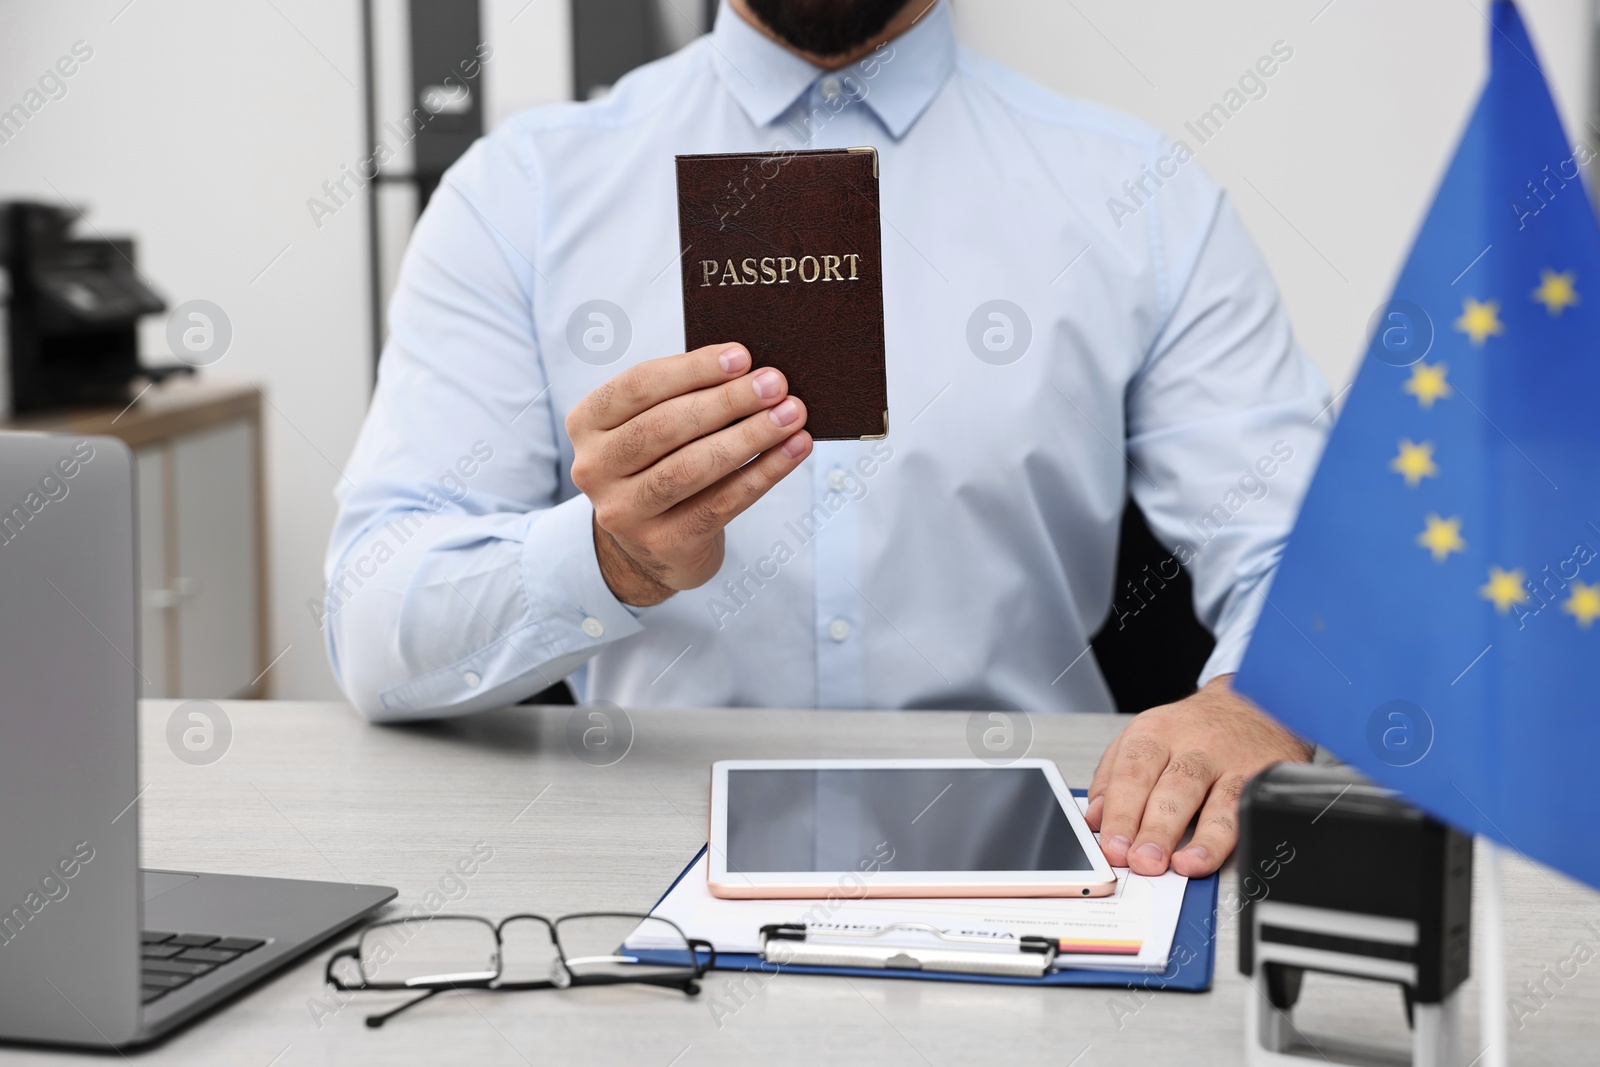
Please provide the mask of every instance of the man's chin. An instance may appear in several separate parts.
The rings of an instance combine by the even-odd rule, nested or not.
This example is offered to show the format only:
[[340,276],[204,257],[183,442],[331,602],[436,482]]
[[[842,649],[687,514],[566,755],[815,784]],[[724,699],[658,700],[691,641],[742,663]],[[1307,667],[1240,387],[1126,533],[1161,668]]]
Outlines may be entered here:
[[893,17],[912,0],[745,0],[750,11],[777,37],[798,51],[825,58],[846,55],[858,49],[883,31]]

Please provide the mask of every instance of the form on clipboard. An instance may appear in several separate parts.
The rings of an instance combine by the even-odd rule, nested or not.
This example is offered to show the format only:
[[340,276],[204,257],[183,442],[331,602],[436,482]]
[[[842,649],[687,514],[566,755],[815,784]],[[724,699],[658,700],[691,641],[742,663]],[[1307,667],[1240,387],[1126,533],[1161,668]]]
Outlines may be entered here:
[[[707,889],[703,854],[656,905],[651,914],[675,922],[688,936],[711,941],[719,954],[749,954],[806,966],[826,953],[851,959],[819,966],[1035,977],[1068,969],[1156,975],[1167,969],[1189,880],[1172,872],[1151,879],[1117,868],[1118,884],[1114,895],[1101,898],[900,899],[852,897],[847,887],[822,900],[738,900],[713,897]],[[629,948],[649,949],[650,945],[629,941]],[[1054,951],[1023,948],[1042,943]]]

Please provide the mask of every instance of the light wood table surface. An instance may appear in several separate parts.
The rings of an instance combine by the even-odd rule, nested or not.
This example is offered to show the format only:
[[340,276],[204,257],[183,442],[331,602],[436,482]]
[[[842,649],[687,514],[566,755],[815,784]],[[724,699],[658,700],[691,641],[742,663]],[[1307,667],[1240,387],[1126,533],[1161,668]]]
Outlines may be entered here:
[[[705,840],[708,766],[716,758],[968,756],[965,714],[717,709],[633,711],[633,746],[616,765],[595,768],[576,758],[567,741],[568,708],[518,708],[419,727],[375,727],[338,703],[221,702],[234,730],[226,755],[205,767],[180,762],[167,748],[164,725],[177,702],[145,701],[141,708],[144,865],[395,885],[403,908],[421,900],[481,841],[495,850],[450,909],[499,917],[512,911],[643,910],[651,905]],[[1052,1065],[1242,1064],[1246,985],[1237,972],[1237,924],[1223,907],[1214,990],[1201,994],[1024,987],[786,975],[735,1001],[715,971],[700,996],[629,987],[441,996],[375,1031],[362,1025],[366,1013],[397,1002],[395,995],[358,995],[344,1008],[320,982],[325,950],[133,1061],[243,1067],[387,1064],[626,1064],[630,1067],[694,1067],[699,1064]],[[1600,1059],[1600,957],[1559,973],[1579,941],[1600,953],[1600,894],[1516,859],[1507,864],[1509,980],[1543,982],[1553,995],[1535,1014],[1510,1024],[1513,1064],[1572,1064]],[[1296,1020],[1309,1034],[1345,1032],[1403,1047],[1407,1039],[1398,989],[1310,975]],[[1088,715],[1033,716],[1033,755],[1055,759],[1071,785],[1086,785],[1101,748],[1127,719]],[[0,1063],[120,1062],[117,1057],[6,1049]],[[1464,1045],[1477,1052],[1477,979],[1466,986]],[[738,1009],[719,1021],[709,1009],[713,996]],[[1232,870],[1224,872],[1223,902],[1233,891]]]

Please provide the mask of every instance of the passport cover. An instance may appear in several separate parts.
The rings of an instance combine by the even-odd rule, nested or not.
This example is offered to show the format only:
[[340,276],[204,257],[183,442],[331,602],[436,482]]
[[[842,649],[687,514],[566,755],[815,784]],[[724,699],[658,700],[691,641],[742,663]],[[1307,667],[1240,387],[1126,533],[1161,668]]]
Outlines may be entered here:
[[817,440],[875,439],[888,435],[877,155],[872,148],[676,156],[686,351],[715,343],[740,342],[751,351],[754,367],[773,366],[786,375],[790,391],[807,405],[806,429]]

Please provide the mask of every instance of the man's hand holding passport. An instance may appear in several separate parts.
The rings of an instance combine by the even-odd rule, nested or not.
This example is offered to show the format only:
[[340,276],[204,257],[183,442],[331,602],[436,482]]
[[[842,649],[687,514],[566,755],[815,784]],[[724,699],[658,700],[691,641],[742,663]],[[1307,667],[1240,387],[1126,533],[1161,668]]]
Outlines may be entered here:
[[622,602],[645,607],[708,581],[723,563],[725,526],[807,458],[813,441],[885,437],[888,423],[876,151],[868,148],[828,151],[682,156],[677,159],[686,353],[636,365],[589,394],[568,416],[566,426],[574,446],[573,481],[594,503],[596,553],[607,584]]

